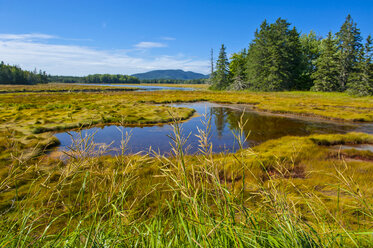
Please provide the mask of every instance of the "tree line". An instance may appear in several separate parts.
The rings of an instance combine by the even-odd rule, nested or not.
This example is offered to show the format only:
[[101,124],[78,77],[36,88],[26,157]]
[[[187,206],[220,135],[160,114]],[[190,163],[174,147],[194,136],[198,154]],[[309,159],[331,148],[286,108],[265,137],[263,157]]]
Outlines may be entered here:
[[45,71],[41,71],[37,72],[36,69],[33,72],[24,70],[17,66],[13,66],[4,64],[4,62],[1,62],[0,67],[0,84],[22,84],[26,85],[37,84],[41,84],[50,82],[63,83],[81,83],[104,84],[137,84],[141,83],[158,84],[202,84],[206,83],[207,79],[193,79],[189,80],[169,79],[143,79],[141,80],[136,77],[127,75],[117,74],[94,74],[86,76],[69,76],[47,75]]
[[138,79],[137,77],[125,75],[98,74],[90,75],[84,77],[72,76],[49,76],[48,78],[50,82],[71,83],[102,83],[115,84],[119,83],[124,84],[136,84],[140,83],[157,84],[203,84],[207,83],[207,79],[193,79],[189,80],[179,79]]
[[108,84],[139,84],[140,82],[141,81],[137,78],[133,76],[117,74],[94,74],[90,75],[81,77],[73,76],[49,76],[49,81],[51,82],[72,83],[88,83],[97,84],[101,83]]
[[48,77],[45,71],[41,71],[40,69],[39,73],[36,69],[33,71],[22,70],[21,68],[17,66],[13,66],[6,64],[2,61],[0,64],[0,84],[23,84],[27,85],[36,84],[43,84],[48,82]]
[[300,34],[295,27],[291,27],[290,23],[281,18],[270,24],[265,21],[261,24],[260,28],[256,30],[254,38],[248,48],[232,55],[229,61],[226,52],[226,47],[222,45],[216,62],[215,69],[211,75],[209,81],[212,89],[221,90],[241,90],[245,89],[261,91],[274,91],[293,90],[332,91],[347,92],[351,94],[360,96],[373,95],[373,63],[372,58],[373,54],[372,39],[370,35],[363,41],[360,30],[349,14],[338,32],[334,34],[330,31],[326,38],[319,37],[312,31],[308,34]]

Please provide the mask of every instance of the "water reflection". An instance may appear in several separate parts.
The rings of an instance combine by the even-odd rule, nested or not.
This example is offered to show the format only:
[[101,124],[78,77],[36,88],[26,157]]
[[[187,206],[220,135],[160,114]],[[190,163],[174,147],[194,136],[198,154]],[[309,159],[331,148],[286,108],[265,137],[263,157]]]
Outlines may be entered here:
[[[244,128],[245,135],[250,134],[248,142],[244,145],[249,146],[258,144],[270,139],[274,139],[289,135],[303,136],[315,133],[343,133],[354,130],[358,130],[359,126],[355,125],[340,124],[329,122],[321,122],[263,114],[252,111],[245,111],[242,120],[247,123]],[[213,144],[213,152],[231,152],[238,149],[238,145],[234,138],[233,132],[238,132],[238,123],[243,112],[244,107],[221,105],[210,103],[189,103],[185,104],[175,104],[175,106],[194,108],[199,115],[206,113],[212,118],[211,125],[211,141]],[[119,127],[125,132],[132,132],[132,137],[128,144],[128,153],[135,153],[141,151],[148,151],[150,147],[162,154],[167,154],[170,149],[170,140],[167,136],[173,131],[171,125],[161,125],[163,126],[139,127]],[[94,139],[98,143],[104,143],[109,144],[113,142],[110,154],[116,154],[115,148],[120,148],[121,134],[118,130],[117,126],[107,126],[102,128],[94,128],[83,130],[82,133],[83,137],[96,132]],[[202,115],[189,120],[182,124],[183,132],[185,137],[190,134],[187,144],[189,153],[194,153],[198,152],[198,148],[197,127],[204,128],[201,123]],[[59,133],[55,136],[61,141],[61,145],[59,149],[67,149],[71,144],[71,137],[66,133]],[[72,132],[73,136],[77,136],[77,133]]]

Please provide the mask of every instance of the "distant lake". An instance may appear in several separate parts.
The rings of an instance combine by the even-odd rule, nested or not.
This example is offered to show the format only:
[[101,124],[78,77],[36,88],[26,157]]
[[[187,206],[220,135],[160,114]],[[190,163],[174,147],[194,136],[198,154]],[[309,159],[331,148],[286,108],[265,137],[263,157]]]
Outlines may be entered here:
[[78,84],[76,85],[95,86],[102,86],[119,87],[138,88],[142,91],[150,91],[169,90],[188,91],[192,91],[194,90],[193,88],[183,87],[172,87],[152,85],[131,84],[130,84]]
[[[245,146],[253,146],[268,140],[278,138],[289,135],[302,136],[318,133],[345,133],[351,131],[360,131],[373,133],[373,129],[372,125],[362,125],[330,122],[326,122],[319,120],[311,120],[307,118],[292,118],[288,117],[256,112],[251,110],[246,110],[243,115],[243,121],[247,123],[244,129],[245,135],[250,134]],[[211,133],[210,138],[213,145],[213,152],[233,152],[239,148],[232,132],[238,133],[238,123],[244,109],[243,105],[224,105],[205,102],[194,103],[172,104],[176,107],[186,107],[196,109],[197,117],[192,118],[181,124],[185,138],[190,134],[187,144],[189,153],[198,153],[198,148],[197,127],[203,128],[201,122],[204,118],[201,115],[205,113],[211,117]],[[121,142],[121,132],[117,129],[119,128],[124,132],[132,132],[132,137],[128,145],[128,153],[136,153],[142,151],[148,151],[150,147],[154,150],[167,155],[170,150],[170,145],[171,139],[167,136],[172,133],[172,125],[164,125],[137,127],[122,127],[113,125],[102,127],[97,127],[81,130],[82,138],[95,133],[94,140],[97,143],[111,144],[112,149],[107,154],[116,154]],[[61,142],[59,149],[64,150],[68,149],[72,144],[71,136],[66,132],[54,134]],[[78,138],[78,132],[69,132],[73,137]]]

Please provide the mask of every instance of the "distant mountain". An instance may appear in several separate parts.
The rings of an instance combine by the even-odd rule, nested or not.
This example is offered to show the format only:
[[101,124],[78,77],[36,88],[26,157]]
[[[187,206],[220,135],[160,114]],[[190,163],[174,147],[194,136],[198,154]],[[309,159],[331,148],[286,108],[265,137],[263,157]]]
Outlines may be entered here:
[[191,71],[175,70],[155,70],[144,73],[139,73],[131,75],[140,79],[175,79],[184,80],[197,79],[203,79],[208,78],[208,75],[205,75],[200,73],[196,73]]

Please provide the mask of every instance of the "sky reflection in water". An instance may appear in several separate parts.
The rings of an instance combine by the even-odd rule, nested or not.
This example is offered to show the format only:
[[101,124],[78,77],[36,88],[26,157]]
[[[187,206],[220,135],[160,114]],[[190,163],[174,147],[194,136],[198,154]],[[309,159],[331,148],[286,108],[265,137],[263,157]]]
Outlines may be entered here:
[[[190,134],[189,138],[186,144],[189,153],[194,153],[198,152],[198,148],[197,127],[202,128],[203,113],[207,113],[211,118],[211,132],[210,139],[213,145],[213,152],[230,152],[234,151],[239,147],[232,132],[238,133],[238,124],[244,108],[241,106],[234,106],[222,105],[204,102],[197,103],[173,104],[177,107],[185,107],[194,108],[199,116],[182,123],[183,136],[186,137]],[[349,131],[358,130],[359,126],[326,122],[304,120],[299,118],[291,118],[266,114],[262,114],[252,111],[246,111],[243,116],[243,121],[247,123],[244,129],[245,135],[250,133],[248,141],[244,146],[251,146],[259,144],[270,139],[274,139],[288,135],[303,136],[315,133],[344,133]],[[172,125],[163,125],[161,126],[133,127],[119,127],[125,132],[131,132],[132,136],[128,144],[128,149],[127,153],[136,153],[142,151],[148,151],[150,147],[154,150],[167,155],[170,150],[170,145],[171,139],[167,136],[172,133]],[[117,154],[121,144],[122,136],[116,125],[102,127],[97,127],[81,130],[82,137],[95,133],[94,140],[97,143],[111,144],[109,154]],[[59,149],[66,150],[72,143],[71,136],[65,132],[54,134],[61,142]],[[75,137],[79,136],[77,132],[69,132]]]

